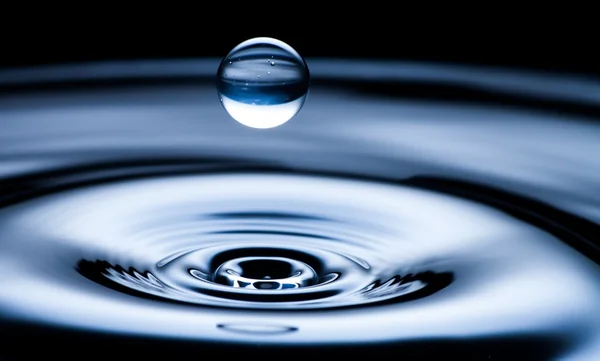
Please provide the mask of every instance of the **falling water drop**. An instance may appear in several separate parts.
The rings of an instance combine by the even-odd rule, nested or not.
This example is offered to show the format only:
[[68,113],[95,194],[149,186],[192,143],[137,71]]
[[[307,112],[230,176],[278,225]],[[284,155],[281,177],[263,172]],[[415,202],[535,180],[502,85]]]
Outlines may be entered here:
[[[262,37],[245,41],[236,46],[222,61],[217,72],[217,90],[224,109],[238,122],[249,127],[262,129],[273,128],[285,123],[297,114],[304,104],[308,94],[310,79],[308,67],[302,57],[291,47],[285,43],[275,39]],[[260,76],[269,73],[268,77]]]

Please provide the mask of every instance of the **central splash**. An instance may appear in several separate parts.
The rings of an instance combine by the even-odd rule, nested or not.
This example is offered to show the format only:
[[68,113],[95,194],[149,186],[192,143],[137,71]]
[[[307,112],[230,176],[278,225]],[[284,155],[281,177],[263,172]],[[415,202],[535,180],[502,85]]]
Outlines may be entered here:
[[[318,280],[316,273],[309,265],[292,259],[277,257],[243,257],[224,262],[214,273],[213,282],[240,288],[263,290],[269,290],[290,289],[303,287],[314,285]],[[190,270],[192,274],[196,270]]]

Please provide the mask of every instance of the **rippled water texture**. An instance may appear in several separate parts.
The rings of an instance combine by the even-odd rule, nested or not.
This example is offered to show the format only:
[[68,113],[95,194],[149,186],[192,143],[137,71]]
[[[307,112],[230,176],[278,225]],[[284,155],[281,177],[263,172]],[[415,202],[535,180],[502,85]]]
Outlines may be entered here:
[[600,216],[600,84],[586,79],[419,64],[308,60],[312,76],[311,95],[298,115],[277,129],[257,130],[238,124],[225,113],[215,96],[214,75],[220,61],[208,60],[98,64],[0,72],[0,332],[0,359],[28,359],[39,348],[18,346],[21,342],[43,346],[47,354],[75,360],[93,355],[113,358],[127,350],[140,358],[183,357],[217,351],[226,356],[281,355],[297,352],[319,356],[390,357],[408,359],[479,359],[592,360],[600,357],[600,294],[598,244]]

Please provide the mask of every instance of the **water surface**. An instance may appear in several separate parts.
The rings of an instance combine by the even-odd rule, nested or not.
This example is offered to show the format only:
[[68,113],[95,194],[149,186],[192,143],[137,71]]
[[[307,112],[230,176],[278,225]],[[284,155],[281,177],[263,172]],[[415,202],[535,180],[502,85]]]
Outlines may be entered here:
[[[115,345],[144,357],[189,357],[190,353],[218,351],[231,357],[302,352],[306,355],[349,355],[416,358],[590,360],[600,356],[598,225],[600,218],[600,167],[599,82],[570,76],[555,76],[421,64],[311,60],[312,89],[302,111],[286,124],[271,130],[250,129],[230,120],[215,97],[214,76],[218,60],[94,64],[15,71],[0,73],[0,150],[0,287],[1,332],[5,342],[0,355],[9,359],[27,358],[29,351],[16,343],[43,344],[49,354],[78,359],[93,354],[111,358]],[[86,346],[84,353],[71,347],[74,342]]]

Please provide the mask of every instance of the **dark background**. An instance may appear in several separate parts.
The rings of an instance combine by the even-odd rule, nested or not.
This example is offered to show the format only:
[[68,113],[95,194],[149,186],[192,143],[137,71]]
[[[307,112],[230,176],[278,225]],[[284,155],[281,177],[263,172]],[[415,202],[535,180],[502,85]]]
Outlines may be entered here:
[[[49,21],[20,24],[20,28],[7,28],[1,47],[0,67],[19,67],[45,64],[68,63],[87,61],[208,57],[222,57],[237,44],[252,37],[265,36],[277,38],[291,45],[304,57],[317,57],[390,58],[406,60],[512,67],[547,71],[585,74],[600,78],[600,57],[596,48],[600,45],[597,37],[600,32],[595,20],[578,15],[560,19],[549,19],[539,12],[515,20],[488,9],[488,16],[473,22],[469,13],[458,18],[447,16],[445,20],[409,21],[411,16],[397,18],[365,16],[365,22],[334,19],[329,23],[306,18],[301,22],[291,22],[285,27],[279,22],[256,31],[245,25],[261,21],[261,17],[236,15],[225,19],[219,13],[199,14],[197,19],[192,16],[144,19],[141,15],[126,21],[116,21],[98,16],[75,20],[69,17]],[[200,22],[199,18],[213,17],[214,23]],[[180,15],[197,10],[183,9]],[[231,29],[231,23],[242,25]]]

